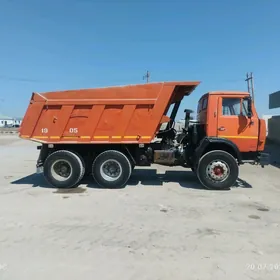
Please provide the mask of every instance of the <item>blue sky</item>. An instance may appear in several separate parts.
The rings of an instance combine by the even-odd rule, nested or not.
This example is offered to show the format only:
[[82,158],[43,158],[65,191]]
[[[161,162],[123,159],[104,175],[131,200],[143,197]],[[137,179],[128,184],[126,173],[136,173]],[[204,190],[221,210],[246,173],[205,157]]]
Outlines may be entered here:
[[202,82],[193,95],[186,99],[179,113],[181,118],[184,107],[196,109],[198,98],[206,92],[213,90],[246,90],[245,74],[251,70],[255,77],[256,104],[259,115],[279,113],[279,110],[268,110],[268,94],[280,89],[279,72],[280,62],[280,27],[279,20],[280,0],[274,0],[176,0],[170,1],[160,0],[6,0],[0,0],[0,113],[12,116],[23,116],[33,91],[42,92],[46,91],[141,83],[146,70],[151,71],[151,81],[198,80]]

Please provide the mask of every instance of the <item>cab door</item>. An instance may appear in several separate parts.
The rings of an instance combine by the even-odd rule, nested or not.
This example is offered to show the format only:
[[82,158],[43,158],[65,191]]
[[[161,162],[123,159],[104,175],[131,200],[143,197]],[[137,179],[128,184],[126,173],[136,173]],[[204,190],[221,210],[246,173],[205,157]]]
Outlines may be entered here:
[[220,96],[218,102],[218,114],[217,137],[225,138],[235,143],[238,147],[241,152],[257,151],[258,137],[259,126],[258,117],[254,110],[251,118],[248,117],[248,110],[247,112],[248,105],[248,101],[242,97],[228,96]]

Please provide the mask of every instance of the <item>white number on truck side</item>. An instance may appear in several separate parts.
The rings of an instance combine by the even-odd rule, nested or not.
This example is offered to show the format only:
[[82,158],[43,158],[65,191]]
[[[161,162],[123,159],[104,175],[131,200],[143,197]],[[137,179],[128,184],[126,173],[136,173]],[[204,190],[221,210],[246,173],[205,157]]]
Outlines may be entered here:
[[71,133],[78,133],[78,128],[70,128],[69,131]]
[[48,128],[42,128],[41,132],[44,134],[48,133]]

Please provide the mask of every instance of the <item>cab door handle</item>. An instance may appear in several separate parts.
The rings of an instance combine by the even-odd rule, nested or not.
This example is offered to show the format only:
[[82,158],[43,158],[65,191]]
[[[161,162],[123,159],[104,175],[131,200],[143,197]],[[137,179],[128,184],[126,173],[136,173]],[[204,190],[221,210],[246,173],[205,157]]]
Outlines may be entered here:
[[222,126],[217,129],[220,131],[225,131],[226,130],[224,126]]

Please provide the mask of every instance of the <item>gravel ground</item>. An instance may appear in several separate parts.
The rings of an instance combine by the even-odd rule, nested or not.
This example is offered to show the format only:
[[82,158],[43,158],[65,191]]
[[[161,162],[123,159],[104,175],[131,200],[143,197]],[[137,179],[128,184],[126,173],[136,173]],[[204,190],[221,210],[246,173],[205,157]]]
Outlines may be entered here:
[[0,138],[0,154],[1,158],[0,181],[0,280],[60,279],[75,280],[80,278],[87,279],[113,280],[118,279],[148,280],[193,279],[241,279],[280,279],[280,218],[280,171],[276,164],[265,168],[248,165],[241,167],[239,183],[229,191],[209,191],[202,188],[191,171],[177,168],[166,169],[157,165],[147,169],[136,169],[127,187],[115,190],[98,189],[92,181],[86,181],[78,188],[64,191],[50,188],[41,176],[34,174],[38,152],[34,143],[20,140],[15,136],[2,136]]

